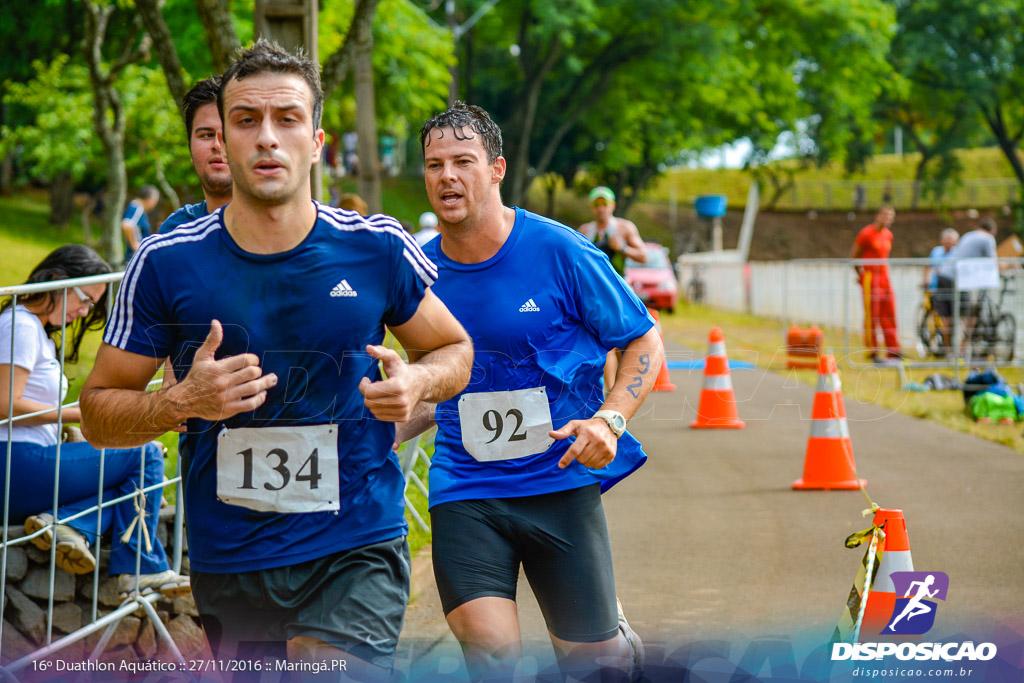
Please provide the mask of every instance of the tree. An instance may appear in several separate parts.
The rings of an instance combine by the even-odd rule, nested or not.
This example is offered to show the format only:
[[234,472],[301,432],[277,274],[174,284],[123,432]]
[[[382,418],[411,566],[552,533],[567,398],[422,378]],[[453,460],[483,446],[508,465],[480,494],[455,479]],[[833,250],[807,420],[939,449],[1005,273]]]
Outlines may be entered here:
[[1024,88],[1024,36],[1020,30],[1020,20],[1024,13],[1024,0],[975,0],[966,3],[955,0],[896,0],[899,28],[894,42],[902,58],[902,71],[915,83],[969,103],[979,112],[1006,158],[1019,182],[1024,186],[1024,165],[1018,148],[1024,131],[1024,113],[1020,105],[1020,94]]
[[118,77],[129,64],[148,58],[150,38],[142,29],[142,23],[137,13],[132,20],[132,31],[117,51],[117,57],[108,67],[103,60],[103,50],[107,36],[107,28],[115,7],[109,4],[101,4],[102,0],[82,0],[86,13],[86,31],[83,46],[94,98],[93,127],[104,149],[106,166],[106,202],[101,225],[103,238],[102,248],[103,256],[112,264],[120,263],[123,256],[121,229],[121,212],[125,204],[127,185],[124,143],[126,121],[121,96],[116,87]]

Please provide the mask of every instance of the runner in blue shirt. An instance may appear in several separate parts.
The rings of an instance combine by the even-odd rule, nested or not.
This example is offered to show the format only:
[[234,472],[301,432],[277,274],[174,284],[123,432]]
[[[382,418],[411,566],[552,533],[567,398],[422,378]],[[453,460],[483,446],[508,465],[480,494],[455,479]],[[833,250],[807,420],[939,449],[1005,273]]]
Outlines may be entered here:
[[126,207],[121,225],[124,242],[125,265],[130,260],[139,247],[143,239],[150,235],[151,227],[148,217],[147,212],[153,209],[159,201],[160,197],[158,190],[153,185],[143,185],[135,198],[130,201]]
[[[500,130],[483,109],[461,103],[427,122],[421,130],[427,194],[440,223],[441,236],[424,247],[440,273],[433,290],[464,325],[475,343],[471,381],[463,392],[435,406],[420,406],[414,419],[399,431],[402,440],[436,423],[438,430],[429,477],[434,569],[446,619],[463,648],[471,679],[511,676],[521,652],[515,596],[521,565],[539,603],[563,671],[582,681],[598,667],[615,667],[635,678],[643,668],[643,646],[617,608],[610,544],[600,492],[639,467],[647,456],[625,427],[653,386],[664,355],[660,338],[645,308],[599,250],[575,230],[522,209],[503,207],[499,188],[505,172]],[[608,349],[623,348],[623,358],[614,384],[605,398],[600,381]]]
[[[408,597],[409,562],[403,501],[404,479],[392,450],[394,423],[407,420],[419,400],[443,401],[465,386],[471,363],[471,343],[460,325],[429,289],[437,271],[395,219],[379,215],[367,219],[311,201],[309,173],[322,148],[320,71],[313,62],[261,39],[225,73],[219,100],[225,123],[223,137],[234,183],[232,202],[204,219],[147,240],[129,267],[81,401],[85,436],[97,446],[137,445],[186,421],[192,461],[185,485],[193,595],[212,649],[218,657],[249,662],[267,656],[319,662],[345,660],[350,678],[381,677],[391,665]],[[179,382],[152,393],[143,393],[147,382],[169,355]],[[386,325],[407,351],[411,364],[383,345]]]
[[186,95],[183,102],[183,109],[186,132],[189,144],[190,159],[200,181],[204,196],[204,201],[186,205],[174,212],[160,225],[158,232],[164,234],[184,224],[205,216],[231,201],[232,180],[221,140],[222,124],[217,107],[217,94],[220,84],[220,76],[214,76],[197,82]]

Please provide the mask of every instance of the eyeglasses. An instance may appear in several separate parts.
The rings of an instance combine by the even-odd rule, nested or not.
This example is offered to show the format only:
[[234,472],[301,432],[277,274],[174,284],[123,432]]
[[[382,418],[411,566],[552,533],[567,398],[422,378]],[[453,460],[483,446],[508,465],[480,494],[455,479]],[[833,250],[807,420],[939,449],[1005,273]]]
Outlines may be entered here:
[[80,300],[82,304],[87,306],[89,311],[91,311],[95,308],[96,302],[81,289],[77,286],[73,286],[72,288],[75,293]]

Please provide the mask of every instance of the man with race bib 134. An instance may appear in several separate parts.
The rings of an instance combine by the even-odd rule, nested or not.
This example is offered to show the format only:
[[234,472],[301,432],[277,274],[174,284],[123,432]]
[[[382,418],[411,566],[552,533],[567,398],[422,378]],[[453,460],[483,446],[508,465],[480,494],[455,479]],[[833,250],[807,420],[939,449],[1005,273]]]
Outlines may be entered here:
[[[261,39],[225,72],[219,95],[224,144],[234,183],[232,202],[208,216],[146,241],[129,266],[93,370],[82,392],[83,427],[90,441],[103,446],[136,445],[187,420],[191,463],[185,484],[193,594],[215,656],[248,661],[267,655],[320,662],[345,660],[351,679],[380,678],[390,669],[408,598],[409,562],[403,499],[404,477],[391,447],[395,422],[405,421],[419,400],[445,400],[468,381],[472,350],[464,330],[431,292],[436,269],[394,219],[381,215],[365,218],[311,201],[310,167],[319,160],[325,134],[319,125],[323,99],[317,64]],[[151,394],[143,390],[165,357],[170,357],[179,382]],[[411,364],[383,345],[386,325],[408,352]]]
[[[642,669],[643,647],[617,609],[610,543],[601,499],[602,491],[637,469],[646,458],[639,443],[624,428],[653,386],[663,355],[662,343],[643,304],[612,268],[607,258],[575,230],[522,209],[503,206],[499,190],[506,168],[501,152],[501,132],[484,110],[461,103],[427,122],[421,130],[428,198],[439,220],[441,235],[424,248],[440,272],[434,290],[466,328],[475,343],[471,383],[462,393],[438,405],[421,405],[412,421],[398,429],[400,438],[408,438],[436,422],[438,429],[430,473],[430,501],[435,575],[448,625],[460,641],[472,679],[511,675],[522,652],[515,599],[518,573],[522,564],[545,618],[563,672],[581,679],[600,667],[635,676]],[[617,380],[605,400],[600,381],[606,353],[613,346],[625,349]]]

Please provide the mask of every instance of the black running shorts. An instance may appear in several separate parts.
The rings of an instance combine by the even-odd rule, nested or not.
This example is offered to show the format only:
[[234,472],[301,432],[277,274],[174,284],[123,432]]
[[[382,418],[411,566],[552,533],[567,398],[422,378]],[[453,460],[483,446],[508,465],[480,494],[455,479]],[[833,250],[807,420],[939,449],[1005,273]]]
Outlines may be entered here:
[[616,598],[610,543],[598,483],[581,488],[536,496],[459,501],[432,506],[432,555],[435,577],[445,614],[474,599],[489,595],[515,600],[520,563],[537,599],[550,633],[567,642],[602,642],[618,634]]
[[387,669],[391,668],[409,597],[410,567],[409,551],[405,536],[394,539],[340,552],[291,566],[231,574],[191,572],[191,585],[202,623],[214,654],[220,658],[254,661],[266,655],[285,659],[285,642],[299,635],[316,638],[374,665]]

